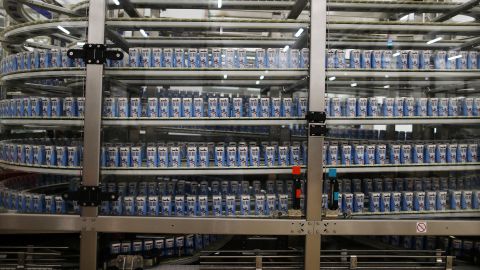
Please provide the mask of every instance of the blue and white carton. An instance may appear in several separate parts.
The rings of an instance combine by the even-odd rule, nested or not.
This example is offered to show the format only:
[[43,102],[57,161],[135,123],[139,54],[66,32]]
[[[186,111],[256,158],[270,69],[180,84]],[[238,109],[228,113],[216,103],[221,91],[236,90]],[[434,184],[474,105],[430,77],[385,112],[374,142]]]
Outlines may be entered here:
[[266,56],[265,49],[256,49],[255,54],[255,67],[259,69],[262,69],[267,67],[266,60]]

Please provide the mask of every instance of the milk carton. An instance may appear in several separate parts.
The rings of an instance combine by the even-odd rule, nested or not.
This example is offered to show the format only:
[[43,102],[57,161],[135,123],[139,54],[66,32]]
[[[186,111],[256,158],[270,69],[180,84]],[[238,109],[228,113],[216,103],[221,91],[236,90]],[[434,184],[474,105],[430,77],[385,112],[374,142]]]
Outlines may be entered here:
[[203,98],[193,98],[193,117],[203,117],[204,115],[204,105]]
[[211,60],[210,67],[215,68],[221,68],[222,66],[222,49],[220,48],[212,48],[211,51],[212,52],[211,56]]
[[290,52],[290,59],[288,68],[300,68],[300,51],[297,49],[291,49]]
[[393,145],[389,145],[390,159],[390,164],[401,164],[400,154],[401,152],[401,146],[399,145],[395,145],[391,144]]
[[443,70],[447,68],[447,52],[445,51],[436,51],[433,56],[434,68],[437,69]]
[[153,67],[152,58],[153,58],[152,53],[152,49],[150,48],[141,48],[141,62],[140,66],[143,67]]
[[142,65],[141,60],[141,53],[140,48],[130,48],[129,51],[129,67],[139,67]]
[[218,105],[219,112],[219,116],[223,118],[227,118],[230,117],[230,105],[229,98],[225,97],[221,97],[220,99],[219,97],[219,107]]
[[183,49],[179,48],[175,48],[174,51],[174,65],[173,67],[181,68],[185,67],[185,58],[184,54],[185,54]]
[[249,97],[248,112],[248,116],[251,117],[258,117],[260,116],[259,107],[259,98],[255,98],[251,97],[250,99]]
[[391,193],[389,192],[384,192],[380,193],[380,212],[390,212],[391,210],[391,202],[392,198],[391,197]]
[[401,145],[400,159],[400,163],[403,164],[408,164],[412,163],[411,160],[412,160],[411,157],[412,148],[411,145]]
[[471,191],[462,191],[461,194],[461,209],[472,209],[472,198],[473,192]]
[[368,69],[372,68],[372,55],[373,51],[369,50],[363,50],[361,53],[360,61],[361,63],[361,68],[365,68]]
[[266,97],[260,99],[260,106],[259,110],[261,118],[262,117],[270,117],[271,107],[270,102],[270,98]]
[[130,161],[131,157],[130,156],[130,147],[120,147],[119,150],[119,155],[120,159],[119,163],[120,167],[129,167],[131,166]]
[[420,67],[420,53],[417,51],[409,51],[408,60],[408,69],[419,69]]
[[[181,151],[180,147],[176,146],[172,146],[171,148],[170,146],[170,151],[169,155],[170,161],[170,167],[174,167],[176,168],[181,167],[182,163],[181,156]],[[159,154],[159,156],[159,167],[161,163],[160,156]]]
[[353,151],[353,163],[357,165],[361,165],[365,164],[365,145],[355,145]]
[[238,162],[237,161],[237,147],[233,146],[228,146],[226,151],[226,166],[229,167],[233,167],[237,166]]
[[456,163],[457,161],[457,157],[458,145],[456,144],[448,144],[447,147],[447,151],[446,156],[447,154],[446,160],[447,158],[447,163]]
[[439,100],[438,98],[430,98],[428,99],[427,108],[427,115],[430,116],[438,116],[438,112]]
[[440,144],[436,146],[436,150],[435,159],[436,163],[446,163],[447,161],[447,145],[445,144]]
[[468,52],[467,61],[467,69],[477,69],[479,68],[478,61],[478,52],[474,51],[470,51]]
[[309,66],[310,53],[309,48],[302,48],[300,52],[300,68],[308,68]]
[[367,115],[368,99],[366,98],[358,98],[357,101],[356,112],[356,116],[361,117],[366,117]]
[[412,148],[412,163],[424,163],[424,145],[420,144],[414,144]]
[[341,149],[341,157],[342,165],[346,165],[347,166],[351,165],[352,149],[353,148],[349,145],[343,145]]
[[429,99],[427,98],[417,98],[416,101],[415,116],[427,116],[428,114],[428,107]]
[[193,102],[192,98],[189,98],[186,97],[182,98],[182,117],[184,117],[188,118],[192,117],[193,107]]
[[215,149],[215,160],[214,158],[215,166],[218,167],[222,167],[226,166],[225,153],[225,147],[223,146],[216,146]]
[[436,210],[438,211],[442,211],[446,210],[447,200],[447,192],[445,191],[437,191],[436,204]]
[[142,147],[139,147],[135,146],[130,148],[130,153],[131,161],[130,166],[137,168],[142,167],[142,155],[143,157],[142,151]]
[[433,65],[432,64],[431,60],[432,56],[432,51],[430,50],[422,50],[424,51],[420,51],[420,55],[419,68],[422,69],[431,69]]
[[436,161],[436,145],[432,144],[428,144],[424,146],[425,151],[424,158],[424,163],[435,163]]
[[402,207],[402,211],[412,211],[413,209],[413,192],[402,192],[402,204],[401,202]]
[[198,50],[199,66],[201,68],[207,68],[209,67],[209,63],[208,48],[201,48]]
[[467,162],[477,162],[478,160],[478,144],[474,143],[470,144],[468,144],[467,153]]
[[459,54],[455,51],[448,51],[447,54],[446,65],[446,69],[449,70],[455,70],[456,68],[456,61],[457,59],[455,58],[453,58]]
[[263,69],[267,67],[268,67],[267,60],[266,61],[267,55],[266,57],[265,49],[256,49],[255,54],[255,67],[259,69]]
[[171,48],[164,48],[163,51],[163,67],[170,68],[175,67],[175,57],[174,50]]
[[[257,146],[250,146],[249,148],[250,166],[257,167],[261,166],[260,165],[260,148]],[[293,154],[294,156],[295,154],[296,153],[291,153],[291,158]],[[291,152],[296,150],[292,149],[291,148]]]
[[340,98],[336,97],[332,97],[330,101],[330,116],[334,117],[338,117],[342,116],[341,103],[341,102]]
[[370,193],[369,194],[369,211],[372,212],[380,212],[380,197],[381,197],[380,193],[376,192],[372,192]]
[[171,98],[170,116],[176,118],[178,118],[182,116],[182,99],[180,98]]
[[474,99],[472,98],[463,98],[462,101],[461,106],[462,116],[474,116],[474,109],[473,111],[474,105]]
[[231,116],[234,117],[242,117],[243,115],[243,99],[238,97],[234,98],[232,98],[232,111]]
[[395,114],[394,108],[395,100],[394,98],[384,98],[383,103],[383,116],[388,117],[393,117]]
[[460,191],[451,190],[449,193],[450,203],[450,209],[453,210],[460,210],[461,208],[461,198],[462,192]]
[[348,117],[354,117],[357,115],[356,110],[356,98],[347,98],[345,102],[345,116]]
[[[225,201],[226,216],[235,216],[236,214],[236,204],[235,195],[226,195],[225,198],[226,203]],[[241,208],[241,212],[242,216],[245,212],[244,211],[249,211],[245,214],[247,215],[249,214],[250,204],[250,195],[242,195],[241,199],[240,200]],[[247,199],[248,201],[248,210],[247,207]]]
[[276,164],[275,159],[276,161],[275,154],[275,147],[273,146],[266,146],[264,150],[265,158],[264,156],[265,161],[265,165],[268,167],[272,167],[277,165]]
[[189,68],[198,68],[200,67],[199,60],[200,62],[198,51],[198,49],[194,48],[189,48],[187,54],[187,64]]
[[293,106],[293,99],[291,98],[282,98],[282,117],[293,117],[293,111],[294,113]]
[[[59,117],[63,115],[63,103],[61,98],[57,98],[53,97],[51,98],[50,99],[51,113],[51,117]],[[110,109],[112,109],[112,103],[107,104],[110,105]],[[24,101],[24,109],[25,107],[25,99]],[[29,116],[27,115],[23,114],[25,115],[23,116]],[[110,102],[112,101],[111,99]]]
[[406,97],[405,99],[404,97],[404,102],[403,115],[406,116],[415,116],[415,99],[412,97]]
[[[106,97],[108,98],[104,98],[103,104],[103,108],[104,114],[103,112],[104,117],[117,117],[117,99],[112,97]],[[53,105],[54,101],[52,97],[51,101],[52,103],[52,117],[53,115]]]
[[335,67],[343,69],[347,67],[346,65],[345,52],[344,50],[339,49],[337,50],[336,51],[336,60]]
[[363,67],[362,65],[361,58],[361,51],[359,50],[351,50],[350,53],[350,60],[349,67],[353,69],[359,69]]
[[406,100],[402,97],[396,97],[394,100],[394,116],[396,117],[400,117],[404,116],[404,100]]
[[382,67],[382,51],[378,50],[373,50],[371,54],[371,68],[374,69],[381,69]]
[[468,67],[468,56],[469,52],[465,51],[461,51],[460,53],[459,51],[459,55],[461,55],[461,57],[456,59],[456,69],[460,70],[469,68]]
[[[164,66],[163,59],[163,52],[162,48],[152,48],[151,51],[152,55],[151,62],[151,66],[154,67],[160,67]],[[171,62],[171,54],[170,56],[170,64]]]
[[416,211],[424,211],[425,209],[425,192],[421,191],[416,191],[415,193],[414,191],[413,204],[413,209]]
[[268,48],[267,50],[266,59],[265,61],[268,68],[279,68],[279,49],[273,48]]
[[326,55],[326,68],[329,69],[335,68],[336,62],[336,50],[334,49],[328,49]]

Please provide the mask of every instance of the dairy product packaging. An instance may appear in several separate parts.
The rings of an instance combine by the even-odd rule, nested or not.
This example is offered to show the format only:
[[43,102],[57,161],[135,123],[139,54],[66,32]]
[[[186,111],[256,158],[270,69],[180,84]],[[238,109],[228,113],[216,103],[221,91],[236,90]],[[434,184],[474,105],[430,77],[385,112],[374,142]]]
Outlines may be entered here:
[[460,210],[461,208],[461,201],[462,191],[450,190],[449,193],[450,209],[453,210]]
[[349,67],[353,69],[358,69],[362,68],[361,61],[361,54],[362,54],[360,50],[357,50],[355,49],[350,51]]
[[442,211],[446,210],[447,204],[447,192],[445,191],[437,191],[436,204],[436,210],[438,211]]
[[382,192],[380,195],[380,212],[390,212],[391,210],[391,193],[389,192]]
[[416,211],[424,211],[425,209],[425,192],[421,191],[415,191],[413,195],[413,209]]
[[369,211],[372,212],[380,212],[380,197],[381,197],[380,193],[376,192],[370,192],[369,195]]
[[[352,146],[350,145],[343,145],[340,150],[341,158],[342,165],[347,165],[347,166],[351,165],[352,151]],[[330,148],[332,147],[331,145]],[[333,163],[332,164],[333,166]]]
[[437,69],[442,69],[440,70],[446,69],[447,65],[447,55],[446,51],[435,51],[434,55],[433,56],[433,60],[434,68]]
[[382,144],[378,144],[376,145],[375,160],[375,164],[386,164],[386,157],[387,149],[386,145]]
[[413,209],[413,192],[405,192],[405,191],[401,193],[402,195],[401,200],[402,198],[402,204],[401,202],[402,207],[402,211],[412,211]]

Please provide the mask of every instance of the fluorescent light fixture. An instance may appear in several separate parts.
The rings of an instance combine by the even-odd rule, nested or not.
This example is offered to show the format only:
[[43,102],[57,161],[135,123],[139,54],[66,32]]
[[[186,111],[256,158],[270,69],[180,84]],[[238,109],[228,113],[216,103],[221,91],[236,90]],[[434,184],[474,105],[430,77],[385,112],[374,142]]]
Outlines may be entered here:
[[395,53],[391,56],[396,57],[400,55],[400,52],[397,52]]
[[356,87],[357,85],[357,83],[353,83],[352,82],[351,87]]
[[145,37],[148,37],[148,34],[144,31],[146,30],[141,29],[139,30],[141,34]]
[[217,6],[218,8],[222,8],[222,0],[218,0]]
[[260,83],[261,82],[257,80],[256,83],[256,85],[259,85]]
[[436,38],[431,40],[425,43],[429,45],[437,42],[443,39],[443,37],[438,37]]
[[267,70],[265,70],[265,74],[268,74],[269,71]]
[[139,134],[146,134],[146,130],[141,130],[140,129]]
[[385,74],[385,78],[389,78],[389,77],[388,73],[386,76]]
[[337,78],[334,76],[333,76],[329,78],[329,81],[333,81]]
[[120,4],[119,0],[113,0],[114,4],[118,6],[120,5]]
[[20,91],[14,91],[10,92],[7,92],[6,95],[16,96],[17,95],[22,95],[22,92]]
[[260,78],[260,80],[263,80],[264,79],[264,75],[261,75]]
[[287,45],[283,48],[283,52],[289,51],[287,50],[291,47],[288,45]]
[[86,45],[85,44],[85,42],[77,42],[77,45],[80,46]]
[[189,133],[173,132],[168,132],[168,135],[175,136],[202,136],[201,134],[193,133]]
[[382,88],[389,89],[390,87],[390,85],[386,85]]
[[225,73],[223,76],[224,79],[227,79],[228,77],[227,73],[226,75]]
[[298,38],[304,31],[304,30],[305,29],[301,28],[293,35]]
[[223,27],[220,27],[220,33],[222,36],[223,32]]
[[448,60],[454,60],[462,57],[462,55],[458,55],[450,57],[449,56]]
[[70,34],[70,31],[69,31],[63,27],[59,25],[59,26],[56,27],[61,30],[63,32],[68,35]]

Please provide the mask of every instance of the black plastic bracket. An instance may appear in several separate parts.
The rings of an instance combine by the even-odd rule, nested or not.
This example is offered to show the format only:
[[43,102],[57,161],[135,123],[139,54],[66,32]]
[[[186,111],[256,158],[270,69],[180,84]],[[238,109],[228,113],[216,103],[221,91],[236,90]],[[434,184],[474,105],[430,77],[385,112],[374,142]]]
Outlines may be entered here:
[[317,124],[316,123],[314,124],[310,124],[309,127],[309,136],[325,136],[327,132],[327,129],[325,124],[321,123]]
[[67,51],[67,56],[72,59],[76,59],[79,58],[83,59],[86,64],[104,64],[107,59],[114,60],[123,60],[123,54],[119,51],[114,50],[110,51],[107,51],[107,46],[103,44],[84,44],[82,49],[71,49]]
[[308,111],[306,116],[306,120],[310,123],[325,123],[326,119],[326,115],[325,112]]
[[114,193],[105,192],[101,192],[101,189],[97,186],[81,186],[77,191],[64,193],[62,196],[65,200],[70,200],[77,201],[80,206],[99,206],[102,201],[113,201],[118,199],[118,195]]

